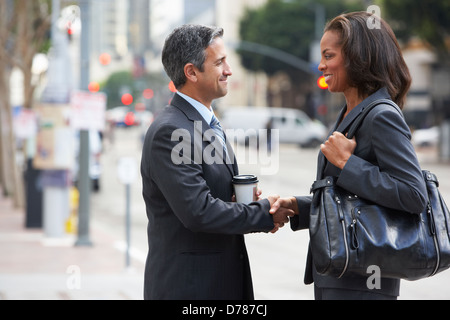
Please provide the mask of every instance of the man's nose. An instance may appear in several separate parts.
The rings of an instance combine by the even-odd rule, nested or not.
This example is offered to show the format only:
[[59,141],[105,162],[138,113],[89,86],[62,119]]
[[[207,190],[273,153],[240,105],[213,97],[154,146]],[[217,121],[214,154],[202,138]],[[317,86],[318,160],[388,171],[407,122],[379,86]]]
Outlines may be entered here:
[[232,74],[232,71],[231,66],[227,63],[225,63],[224,74],[224,75],[229,76],[233,75]]

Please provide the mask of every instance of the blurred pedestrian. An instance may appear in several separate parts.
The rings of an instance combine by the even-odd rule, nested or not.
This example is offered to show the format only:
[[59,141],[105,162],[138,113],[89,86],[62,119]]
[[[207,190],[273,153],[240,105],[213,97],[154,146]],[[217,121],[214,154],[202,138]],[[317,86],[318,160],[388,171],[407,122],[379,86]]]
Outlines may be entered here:
[[267,147],[268,152],[271,153],[272,149],[272,137],[273,121],[273,117],[270,117],[270,118],[266,124],[265,129],[266,129]]

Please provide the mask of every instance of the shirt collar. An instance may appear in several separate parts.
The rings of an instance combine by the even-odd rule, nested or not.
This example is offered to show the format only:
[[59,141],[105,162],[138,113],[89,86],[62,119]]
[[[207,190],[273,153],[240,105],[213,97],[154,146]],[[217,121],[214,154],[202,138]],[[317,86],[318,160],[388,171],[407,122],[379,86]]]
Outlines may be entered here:
[[178,91],[177,94],[190,103],[200,114],[207,123],[210,124],[213,116],[214,112],[212,108],[210,109],[198,101]]

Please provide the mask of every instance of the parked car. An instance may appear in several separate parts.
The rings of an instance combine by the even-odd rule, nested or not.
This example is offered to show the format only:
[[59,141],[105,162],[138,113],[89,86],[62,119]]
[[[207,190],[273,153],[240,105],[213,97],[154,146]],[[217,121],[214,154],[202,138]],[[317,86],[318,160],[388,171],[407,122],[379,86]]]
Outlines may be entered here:
[[136,113],[131,110],[131,108],[124,106],[120,106],[106,111],[106,121],[113,124],[117,127],[128,127],[140,125],[140,118],[136,114]]
[[425,129],[421,129],[415,130],[412,134],[412,142],[414,146],[418,147],[422,147],[437,146],[439,141],[439,127],[435,126],[430,128]]
[[234,129],[234,137],[238,142],[243,143],[251,140],[255,135],[257,136],[268,128],[279,129],[279,143],[296,144],[302,147],[316,147],[322,143],[326,137],[327,133],[327,129],[320,121],[312,120],[302,111],[296,109],[265,107],[236,107],[234,108],[225,110],[220,121],[224,129]]

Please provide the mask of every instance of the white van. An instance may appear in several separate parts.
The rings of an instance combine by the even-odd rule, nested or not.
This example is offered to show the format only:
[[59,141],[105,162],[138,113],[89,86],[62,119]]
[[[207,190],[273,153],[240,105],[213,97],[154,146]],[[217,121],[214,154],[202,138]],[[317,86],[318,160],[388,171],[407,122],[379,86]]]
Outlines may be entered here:
[[271,129],[279,129],[279,143],[297,144],[302,147],[316,147],[322,143],[325,139],[327,134],[327,129],[321,122],[312,120],[303,112],[296,109],[264,107],[234,107],[224,111],[220,120],[221,125],[225,130],[234,129],[233,132],[238,133],[233,136],[239,143],[247,142],[251,137],[265,131],[260,131],[268,128],[269,121],[271,121]]

